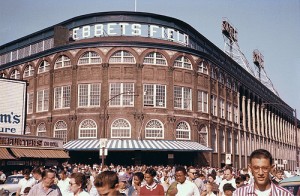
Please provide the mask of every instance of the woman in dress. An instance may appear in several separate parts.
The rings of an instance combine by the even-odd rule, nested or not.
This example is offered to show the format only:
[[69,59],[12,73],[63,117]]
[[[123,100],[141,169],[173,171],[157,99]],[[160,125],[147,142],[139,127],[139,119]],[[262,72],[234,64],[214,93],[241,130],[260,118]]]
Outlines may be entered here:
[[151,195],[156,196],[164,196],[164,189],[162,185],[158,184],[154,181],[154,177],[158,174],[156,172],[153,168],[149,168],[145,171],[144,178],[146,182],[146,185],[140,188],[140,196],[147,195],[147,196]]

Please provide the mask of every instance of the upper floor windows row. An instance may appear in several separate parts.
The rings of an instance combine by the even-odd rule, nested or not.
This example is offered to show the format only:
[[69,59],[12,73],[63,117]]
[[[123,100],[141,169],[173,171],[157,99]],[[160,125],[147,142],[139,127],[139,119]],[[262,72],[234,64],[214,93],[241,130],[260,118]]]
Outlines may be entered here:
[[[132,127],[130,123],[127,119],[121,118],[114,120],[110,126],[110,134],[111,138],[131,138],[132,134]],[[164,125],[160,120],[156,119],[151,119],[146,123],[144,131],[145,137],[147,139],[165,139],[165,129]],[[94,120],[90,119],[85,119],[79,124],[78,131],[78,138],[81,139],[93,138],[97,138],[97,133],[99,133],[97,124]],[[66,143],[69,130],[66,121],[60,120],[55,123],[53,133],[53,137],[63,139],[63,142]],[[183,140],[191,140],[191,129],[189,124],[184,121],[180,121],[176,126],[176,139]],[[37,130],[36,135],[39,136],[48,136],[46,125],[46,123],[42,122],[37,126]],[[29,134],[31,129],[27,125],[27,134]]]

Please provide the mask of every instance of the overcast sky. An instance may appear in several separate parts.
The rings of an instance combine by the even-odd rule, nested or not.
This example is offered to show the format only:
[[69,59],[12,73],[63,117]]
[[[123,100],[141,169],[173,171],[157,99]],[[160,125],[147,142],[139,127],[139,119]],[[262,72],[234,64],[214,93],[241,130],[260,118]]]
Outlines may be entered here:
[[[221,25],[222,17],[227,17],[230,21],[238,30],[238,41],[240,48],[252,65],[252,51],[257,48],[264,56],[265,68],[281,98],[283,100],[293,108],[297,108],[298,120],[300,112],[300,0],[192,0],[136,0],[137,11],[154,13],[174,17],[183,21],[191,25],[218,47],[223,50],[224,46],[224,42],[221,30]],[[109,11],[135,11],[135,0],[0,0],[0,45],[4,44],[53,25],[77,16],[91,13]]]

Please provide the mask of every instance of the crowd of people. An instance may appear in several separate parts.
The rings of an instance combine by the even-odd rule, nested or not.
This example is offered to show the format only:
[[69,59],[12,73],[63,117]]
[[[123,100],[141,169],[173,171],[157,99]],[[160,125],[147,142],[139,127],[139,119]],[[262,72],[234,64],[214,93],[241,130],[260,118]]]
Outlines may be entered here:
[[138,195],[169,196],[226,196],[237,195],[241,196],[251,194],[251,195],[266,196],[272,195],[288,196],[292,195],[290,192],[276,185],[284,178],[284,172],[280,170],[276,170],[270,153],[263,149],[259,149],[252,152],[250,156],[250,161],[247,169],[236,170],[229,166],[222,168],[215,168],[205,167],[199,168],[191,166],[148,166],[144,165],[140,166],[119,166],[112,165],[102,167],[96,164],[92,166],[81,164],[66,164],[59,168],[55,167],[49,168],[39,167],[32,170],[26,169],[21,173],[25,177],[19,181],[19,188],[16,195],[43,196],[43,195],[56,196],[84,196],[119,195],[134,196]]

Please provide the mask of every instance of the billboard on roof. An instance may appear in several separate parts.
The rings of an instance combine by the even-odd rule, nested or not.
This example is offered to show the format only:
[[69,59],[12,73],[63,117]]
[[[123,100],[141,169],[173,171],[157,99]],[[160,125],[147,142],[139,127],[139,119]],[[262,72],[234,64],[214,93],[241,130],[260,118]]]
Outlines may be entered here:
[[26,113],[26,88],[27,84],[26,81],[15,80],[3,78],[0,78],[0,133],[13,134],[17,135],[24,134]]

